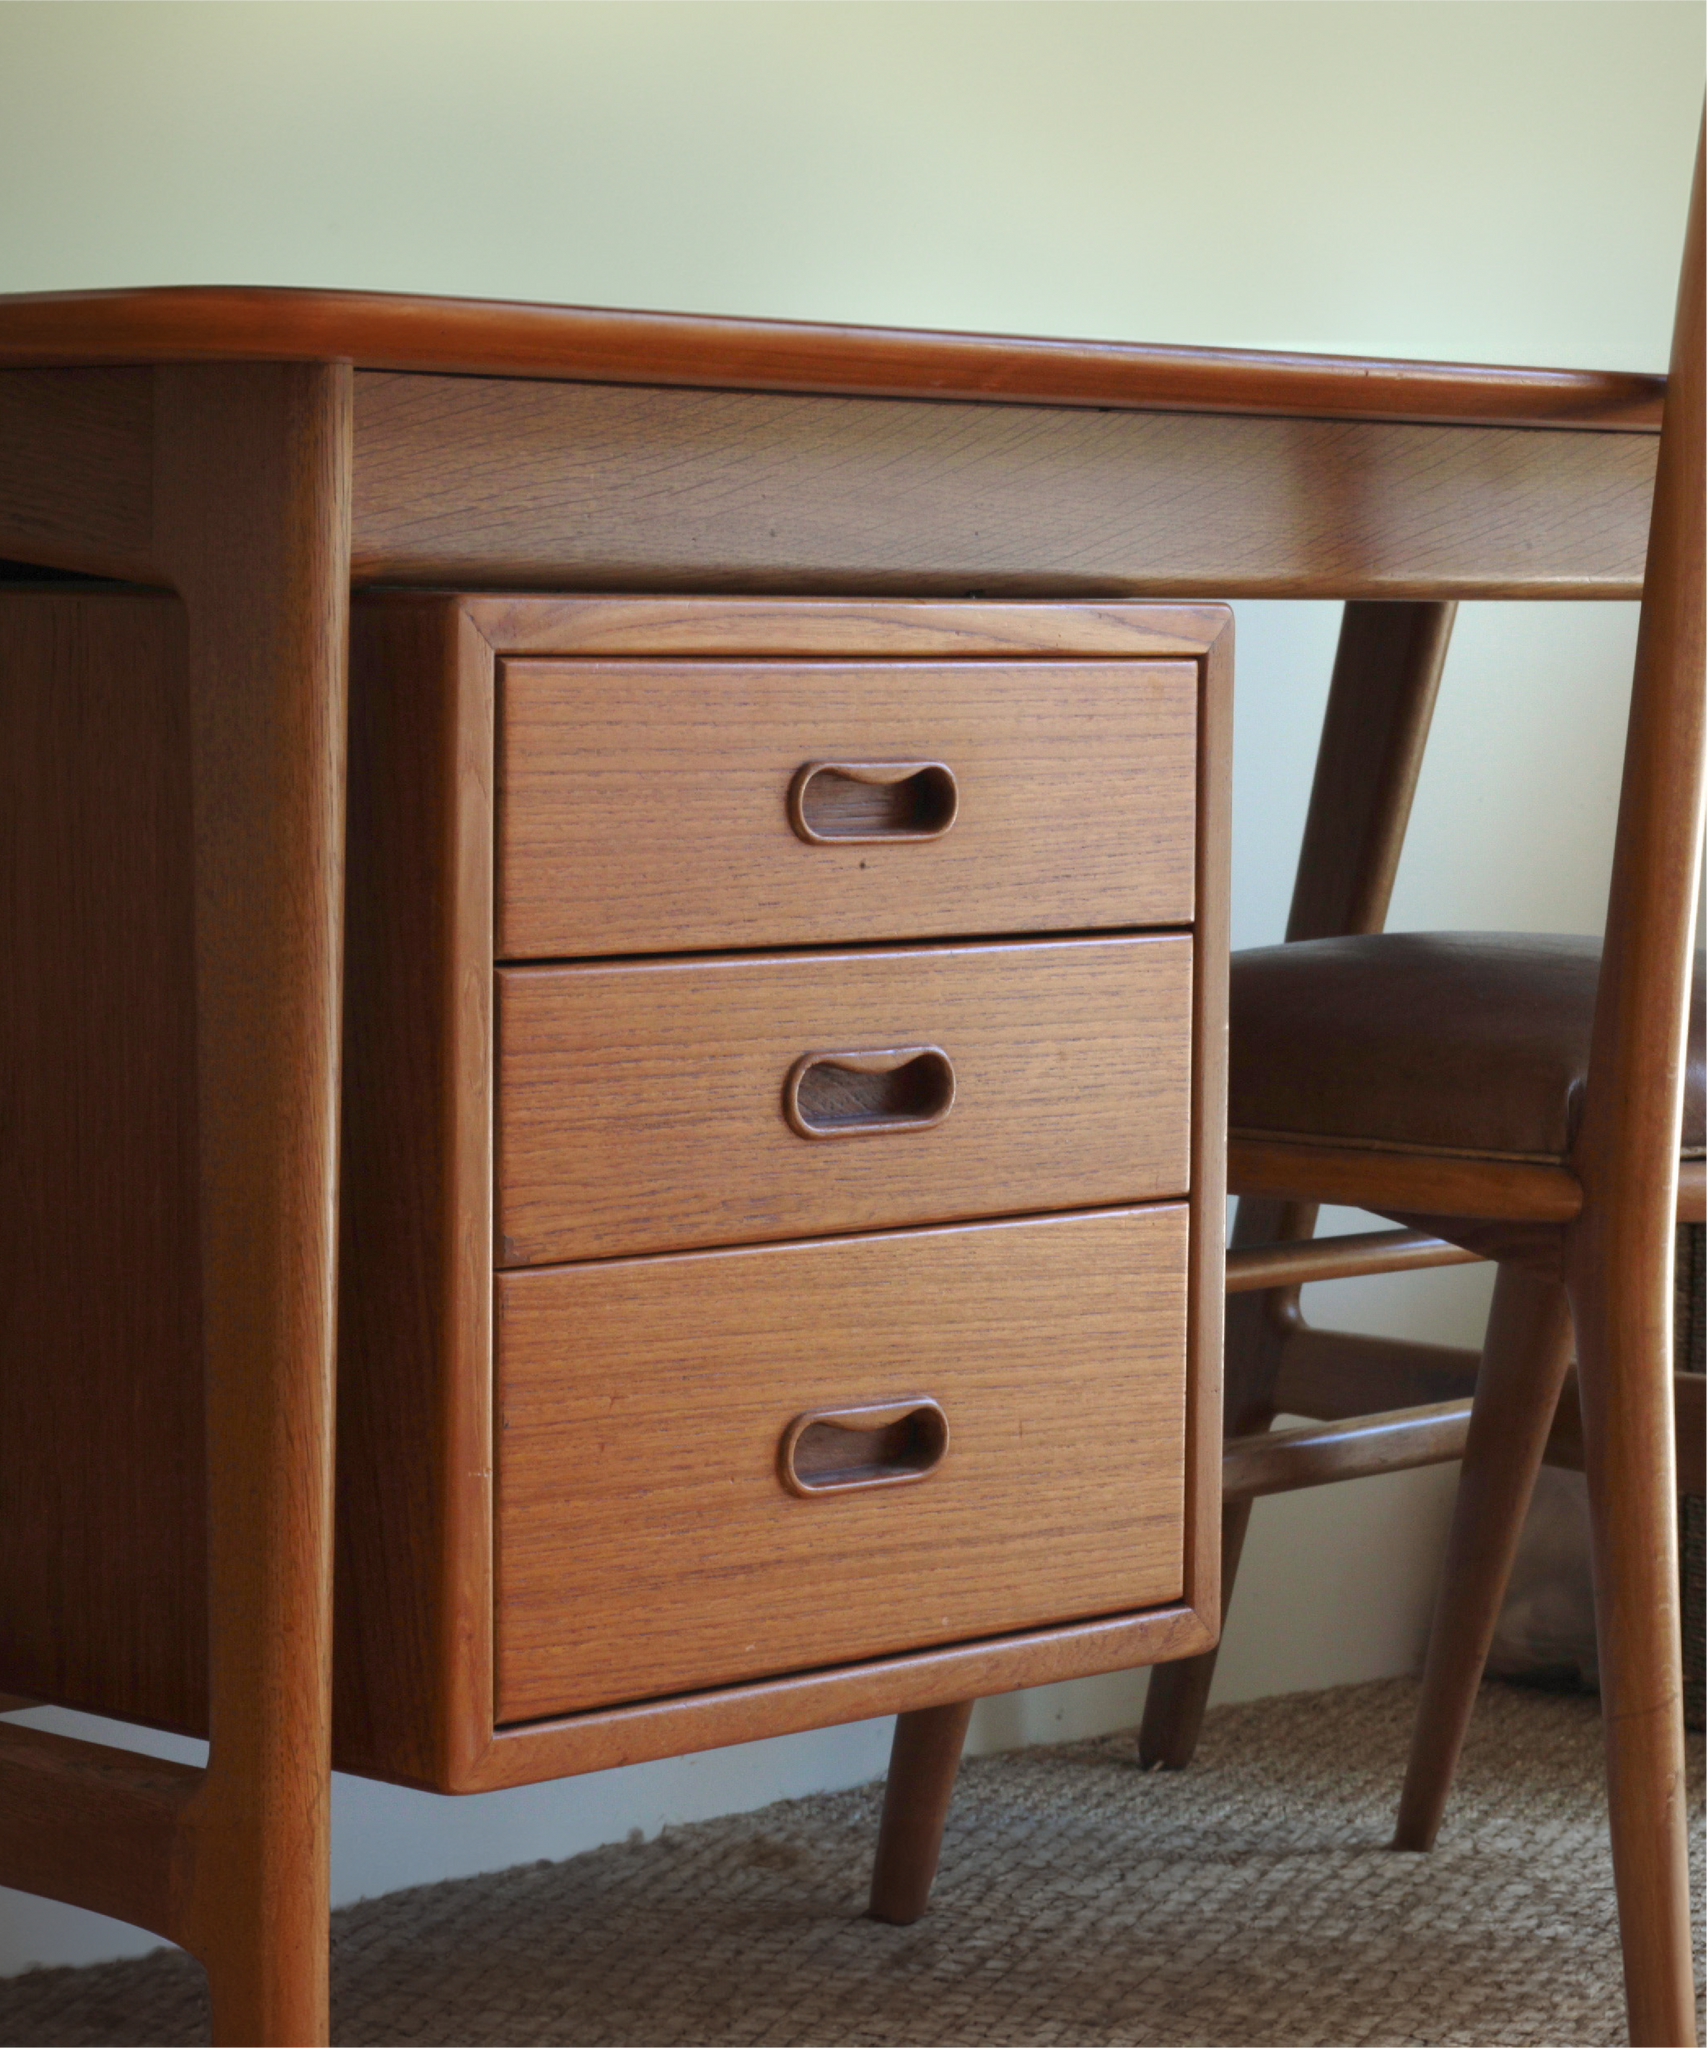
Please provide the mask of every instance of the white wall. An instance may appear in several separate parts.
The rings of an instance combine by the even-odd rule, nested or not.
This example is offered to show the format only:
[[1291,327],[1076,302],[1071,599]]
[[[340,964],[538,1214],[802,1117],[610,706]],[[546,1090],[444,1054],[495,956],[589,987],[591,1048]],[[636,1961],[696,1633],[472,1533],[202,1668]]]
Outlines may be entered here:
[[[52,4],[0,5],[0,291],[220,281],[378,288],[1025,332],[1640,368],[1663,368],[1702,76],[1702,14],[1690,0],[1201,4],[726,4]],[[1599,927],[1633,626],[1629,606],[1472,607],[1462,614],[1393,914],[1396,925]],[[885,1724],[866,1724],[458,1803],[340,1779],[335,1804],[337,1897],[574,1850],[630,1832],[874,1776],[886,1755]],[[1220,1668],[1219,1697],[1235,1698],[1404,1670],[1416,1661],[1452,1473],[1435,1470],[1261,1504]],[[1234,934],[1245,945],[1280,935],[1336,625],[1332,606],[1247,604],[1239,612]],[[1476,1342],[1487,1276],[1463,1270],[1311,1291],[1318,1319]],[[987,1703],[974,1728],[986,1748],[1121,1725],[1138,1711],[1136,1674]],[[0,1892],[0,1970],[135,1951],[151,1938],[72,1910]]]

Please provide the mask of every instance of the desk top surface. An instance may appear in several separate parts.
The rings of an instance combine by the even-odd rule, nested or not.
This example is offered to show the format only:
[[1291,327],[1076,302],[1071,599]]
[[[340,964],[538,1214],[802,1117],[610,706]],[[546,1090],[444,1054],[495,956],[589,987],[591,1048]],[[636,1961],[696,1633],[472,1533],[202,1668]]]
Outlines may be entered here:
[[1093,407],[1658,432],[1666,379],[1637,373],[1494,366],[937,332],[387,294],[256,287],[194,286],[0,296],[0,367],[31,367],[199,360],[348,360],[360,368],[447,374]]

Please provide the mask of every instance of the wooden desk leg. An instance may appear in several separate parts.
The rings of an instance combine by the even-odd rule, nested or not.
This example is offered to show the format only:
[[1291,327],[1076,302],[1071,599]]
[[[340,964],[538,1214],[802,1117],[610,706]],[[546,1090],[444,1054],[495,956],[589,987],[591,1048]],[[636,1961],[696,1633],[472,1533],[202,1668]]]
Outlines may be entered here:
[[193,1803],[195,1847],[183,1939],[208,1968],[216,2042],[309,2043],[327,2039],[332,1384],[350,522],[351,370],[337,365],[208,365],[156,372],[156,546],[187,607],[194,763],[199,1147],[209,1503],[210,1761]]
[[[1290,942],[1383,929],[1455,614],[1451,602],[1347,603],[1333,671],[1286,934]],[[1225,1337],[1225,1435],[1236,1436],[1267,1429],[1273,1418],[1272,1397],[1288,1337],[1299,1325],[1298,1290],[1278,1289],[1229,1301]],[[1140,1756],[1147,1767],[1181,1768],[1190,1763],[1199,1738],[1218,1655],[1214,1650],[1153,1670],[1140,1735]],[[1233,1240],[1235,1248],[1308,1237],[1316,1227],[1314,1206],[1245,1199],[1238,1204]],[[1222,1618],[1230,1604],[1252,1503],[1226,1505],[1222,1521]]]
[[869,1917],[899,1925],[911,1924],[924,1914],[937,1867],[945,1823],[974,1701],[904,1712],[897,1719],[868,1907]]

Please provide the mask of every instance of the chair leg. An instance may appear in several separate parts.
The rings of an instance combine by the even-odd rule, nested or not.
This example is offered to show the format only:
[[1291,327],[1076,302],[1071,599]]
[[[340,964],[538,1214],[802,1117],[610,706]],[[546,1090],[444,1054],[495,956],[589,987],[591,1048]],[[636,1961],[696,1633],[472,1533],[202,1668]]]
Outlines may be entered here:
[[[1289,941],[1380,930],[1384,923],[1456,610],[1452,602],[1348,602],[1344,611],[1286,933]],[[1246,1435],[1269,1426],[1272,1396],[1287,1335],[1298,1324],[1296,1289],[1234,1298],[1227,1305],[1225,1434]],[[1214,1651],[1154,1669],[1140,1733],[1140,1757],[1146,1767],[1183,1768],[1195,1753],[1217,1659]],[[1245,1246],[1307,1238],[1314,1232],[1316,1208],[1244,1199],[1239,1204],[1232,1243]],[[1224,1625],[1250,1515],[1249,1502],[1222,1511],[1222,1615]]]
[[1674,1450],[1670,1368],[1669,1291],[1634,1261],[1580,1260],[1571,1276],[1594,1564],[1597,1632],[1611,1840],[1631,2041],[1639,2048],[1694,2048],[1696,2034],[1688,1866]]
[[911,1924],[924,1914],[937,1867],[946,1819],[973,1701],[901,1713],[897,1719],[869,1899],[869,1917],[899,1925]]
[[1394,1844],[1400,1850],[1429,1850],[1434,1844],[1480,1683],[1526,1513],[1571,1353],[1569,1301],[1559,1280],[1504,1263],[1498,1269],[1454,1515],[1440,1582]]

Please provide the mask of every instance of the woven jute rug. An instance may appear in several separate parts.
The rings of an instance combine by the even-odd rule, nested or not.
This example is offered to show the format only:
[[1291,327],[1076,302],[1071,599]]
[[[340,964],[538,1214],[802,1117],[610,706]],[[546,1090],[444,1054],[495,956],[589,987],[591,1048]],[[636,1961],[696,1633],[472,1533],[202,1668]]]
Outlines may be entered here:
[[[342,1911],[334,1919],[334,2039],[354,2043],[1157,2043],[1613,2043],[1624,2036],[1596,1701],[1486,1686],[1441,1844],[1426,1858],[1387,1849],[1416,1687],[1402,1680],[1234,1706],[1211,1714],[1197,1765],[1182,1774],[1141,1772],[1130,1735],[973,1761],[962,1773],[931,1912],[909,1930],[861,1918],[880,1787],[809,1798],[552,1863],[395,1893]],[[132,1962],[30,1972],[0,1984],[0,2038],[9,2043],[179,2043],[207,2038],[201,1976],[184,1957],[165,1951]],[[1691,1739],[1699,1901],[1700,1738]]]

